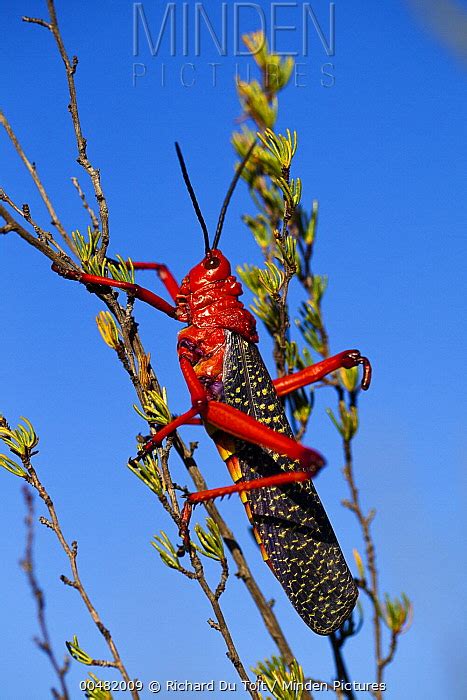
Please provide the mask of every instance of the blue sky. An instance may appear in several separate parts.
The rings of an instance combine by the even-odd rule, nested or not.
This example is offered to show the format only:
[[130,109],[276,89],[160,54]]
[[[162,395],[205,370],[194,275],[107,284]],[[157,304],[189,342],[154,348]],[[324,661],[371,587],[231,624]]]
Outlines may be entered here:
[[[462,648],[464,642],[465,596],[465,393],[462,388],[465,329],[466,120],[465,65],[420,25],[403,1],[382,4],[336,1],[336,51],[330,58],[311,32],[309,56],[299,56],[302,87],[292,85],[281,96],[278,129],[296,128],[300,138],[294,171],[303,179],[304,202],[317,198],[321,207],[315,269],[331,278],[324,309],[334,351],[357,346],[373,359],[374,385],[361,402],[361,427],[355,445],[358,478],[365,506],[378,509],[374,527],[383,592],[406,592],[414,602],[415,620],[387,674],[387,699],[465,697]],[[51,274],[46,260],[11,234],[0,238],[3,342],[0,348],[1,409],[13,424],[25,414],[42,437],[36,466],[54,498],[66,535],[79,540],[82,577],[117,642],[131,674],[144,679],[237,680],[224,654],[222,639],[204,622],[211,614],[196,587],[163,566],[149,544],[152,534],[169,527],[158,505],[124,466],[137,432],[145,429],[133,410],[134,394],[110,350],[102,343],[93,321],[100,304],[82,289]],[[213,226],[232,173],[233,155],[228,141],[239,110],[232,77],[238,64],[241,76],[252,60],[235,57],[231,33],[226,56],[219,57],[205,32],[198,57],[191,42],[189,56],[171,55],[167,36],[155,58],[142,42],[139,56],[132,56],[132,2],[58,3],[59,18],[69,52],[80,55],[77,79],[83,127],[92,161],[100,168],[111,213],[112,253],[166,262],[179,279],[202,256],[202,239],[179,173],[172,142],[181,142],[206,220]],[[2,106],[46,184],[67,229],[85,229],[87,220],[69,180],[75,175],[85,182],[76,161],[63,69],[49,35],[42,28],[21,24],[20,15],[44,16],[43,3],[24,0],[2,9]],[[33,604],[18,562],[24,547],[23,506],[18,479],[0,474],[4,505],[0,514],[2,625],[3,700],[47,697],[52,680],[50,668],[31,640],[37,632]],[[99,658],[106,650],[76,595],[57,580],[68,564],[49,531],[37,530],[37,572],[47,596],[47,613],[56,649],[64,653],[63,641],[77,634],[83,647]],[[262,587],[276,602],[275,610],[306,673],[328,679],[333,675],[329,644],[311,632],[296,615],[251,542],[241,504],[232,499],[221,508],[236,531]],[[326,454],[329,465],[316,484],[349,561],[352,547],[362,548],[359,532],[350,514],[338,504],[347,493],[340,472],[342,457],[335,433],[324,413],[335,397],[321,392],[306,442]],[[142,337],[176,412],[188,407],[188,399],[175,358],[177,325],[139,304],[138,315]],[[249,666],[276,652],[234,576],[223,601],[241,655]],[[229,211],[221,246],[234,264],[260,260],[239,215],[252,209],[246,190],[240,186]],[[1,136],[0,184],[17,203],[27,202],[46,227],[48,218],[5,135]],[[369,612],[363,630],[345,649],[353,679],[371,681]],[[214,449],[203,438],[198,458],[211,486],[228,483],[228,476]],[[277,8],[278,24],[300,24],[300,3]],[[301,28],[278,34],[278,48],[300,50]],[[143,3],[156,35],[165,3]],[[74,699],[85,670],[74,663],[68,679]],[[241,16],[240,30],[256,30],[258,18],[250,7]],[[332,61],[335,86],[321,87],[322,65]],[[329,4],[319,1],[311,3],[324,27]],[[131,84],[134,62],[144,64],[146,75]],[[219,3],[205,3],[213,22],[220,17]],[[183,86],[179,71],[194,79],[192,87]],[[184,429],[187,440],[200,438],[195,428]],[[179,481],[186,479],[175,457],[174,470]],[[229,28],[233,26],[233,3],[227,4]],[[217,62],[217,84],[213,87],[211,62]],[[157,282],[146,275],[144,282],[160,292]],[[271,347],[263,341],[264,356],[269,360]],[[268,17],[272,5],[260,3]]]

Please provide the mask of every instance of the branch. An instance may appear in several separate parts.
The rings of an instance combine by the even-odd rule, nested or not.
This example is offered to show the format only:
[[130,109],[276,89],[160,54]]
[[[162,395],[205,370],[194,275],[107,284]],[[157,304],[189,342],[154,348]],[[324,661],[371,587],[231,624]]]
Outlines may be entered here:
[[[355,482],[352,451],[350,439],[344,439],[343,444],[345,460],[344,477],[348,484],[351,495],[351,501],[342,503],[355,514],[362,530],[366,553],[367,567],[370,574],[371,585],[365,589],[369,596],[373,606],[373,623],[376,669],[376,682],[381,685],[383,677],[382,653],[381,648],[382,643],[380,614],[378,600],[378,576],[375,546],[372,538],[370,526],[374,516],[374,511],[367,516],[364,515],[361,507],[358,489]],[[382,699],[382,691],[377,691],[375,696],[378,700]]]
[[4,128],[18,154],[25,165],[35,184],[51,218],[51,223],[58,231],[72,251],[76,252],[74,244],[72,240],[68,235],[61,222],[56,212],[45,188],[37,172],[35,164],[30,162],[25,153],[18,139],[5,115],[0,108],[0,123]]
[[210,626],[220,632],[227,646],[227,656],[236,670],[239,676],[246,684],[246,689],[254,700],[261,700],[261,697],[251,684],[250,679],[242,663],[232,638],[219,602],[219,595],[222,590],[225,574],[225,570],[223,570],[220,585],[215,592],[209,586],[204,575],[204,570],[200,559],[193,548],[191,548],[190,556],[191,562],[195,571],[199,584],[209,601],[218,623],[210,621]]
[[397,647],[398,637],[398,633],[395,631],[391,631],[391,639],[389,649],[387,656],[381,659],[379,664],[381,675],[381,681],[382,679],[382,673],[385,667],[392,662],[393,658],[394,658]]
[[56,689],[52,688],[52,694],[56,700],[69,700],[70,697],[65,680],[65,677],[69,669],[69,658],[66,654],[62,667],[58,662],[53,651],[46,621],[45,614],[45,601],[43,592],[38,583],[35,573],[33,556],[34,534],[33,524],[34,518],[34,507],[33,496],[29,488],[25,486],[23,488],[23,494],[27,510],[25,521],[27,533],[26,540],[26,547],[24,557],[20,564],[26,574],[33,597],[36,603],[38,621],[42,638],[35,638],[36,645],[45,653],[49,660],[58,679],[61,689],[61,695]]
[[6,193],[3,189],[0,189],[0,200],[5,202],[29,224],[33,227],[39,241],[43,243],[46,246],[53,245],[59,253],[62,260],[69,259],[65,252],[54,239],[50,232],[46,231],[40,227],[32,217],[29,205],[24,203],[20,209]]
[[[25,451],[20,457],[27,474],[26,478],[28,482],[37,492],[47,508],[50,518],[47,522],[47,527],[53,530],[62,548],[69,560],[72,576],[71,584],[79,593],[90,615],[99,631],[105,640],[114,660],[111,664],[117,668],[125,682],[130,684],[130,677],[126,670],[114,641],[109,630],[104,625],[100,616],[92,603],[79,575],[77,560],[78,546],[76,541],[68,543],[63,533],[54,504],[48,492],[40,480],[31,461],[29,451]],[[131,694],[134,700],[139,700],[139,693],[132,689]],[[4,428],[9,428],[5,419],[0,419],[0,425]]]
[[4,206],[0,204],[0,215],[7,224],[0,229],[0,232],[4,234],[11,232],[16,232],[21,238],[41,252],[52,261],[63,266],[63,263],[67,263],[72,269],[77,269],[75,264],[67,255],[62,252],[56,252],[52,250],[48,244],[47,240],[41,240],[35,237],[16,220]]
[[81,187],[77,178],[73,177],[71,179],[74,186],[75,187],[82,202],[83,206],[88,213],[91,220],[92,227],[95,232],[99,232],[99,222],[96,216],[94,210],[90,206],[87,201],[86,197]]
[[87,173],[91,181],[98,204],[102,235],[102,241],[100,251],[100,261],[104,260],[109,242],[109,214],[106,199],[101,184],[100,171],[92,165],[87,155],[87,142],[83,135],[79,113],[74,75],[78,65],[78,59],[76,55],[70,60],[59,29],[55,6],[53,0],[47,0],[50,23],[42,19],[23,16],[23,21],[44,27],[52,33],[65,68],[70,100],[68,107],[71,117],[74,130],[78,153],[77,161]]
[[[78,152],[78,161],[90,177],[98,204],[102,235],[102,244],[99,250],[100,260],[104,259],[109,240],[107,204],[100,183],[100,173],[91,164],[87,156],[87,144],[82,132],[78,109],[74,77],[78,62],[76,56],[70,61],[60,33],[53,1],[47,0],[50,22],[36,18],[24,17],[25,21],[47,28],[53,35],[65,67],[70,98],[69,109],[74,129]],[[120,325],[122,340],[117,352],[119,358],[130,377],[142,406],[148,390],[161,391],[156,377],[149,364],[147,380],[143,383],[140,373],[146,355],[137,331],[137,325],[132,314],[132,304],[128,303],[124,309],[118,302],[118,295],[112,291],[103,291],[94,288],[89,290],[96,294],[106,305]],[[253,578],[241,551],[230,530],[219,514],[213,503],[207,505],[207,509],[218,524],[222,535],[238,567],[238,576],[243,580],[259,609],[265,623],[286,662],[290,664],[294,657],[270,607]],[[51,520],[46,523],[54,531],[70,561],[73,577],[64,581],[78,590],[95,623],[105,638],[114,657],[116,666],[124,678],[128,678],[109,633],[103,625],[96,611],[92,606],[80,581],[77,568],[77,543],[68,544],[62,535],[53,504],[38,480],[35,485],[49,510]],[[217,619],[213,626],[222,633],[228,649],[228,655],[243,680],[247,680],[248,676],[238,656],[220,606],[219,599],[224,587],[227,573],[223,568],[220,584],[215,591],[211,590],[204,578],[201,562],[196,553],[191,552],[194,575],[210,602]],[[59,256],[50,252],[44,244],[26,231],[4,208],[0,206],[0,212],[6,223],[1,232],[15,231],[29,243],[37,248],[55,262]],[[176,434],[174,441],[175,448],[181,456],[197,487],[203,488],[204,480],[194,461],[192,453]],[[163,506],[177,523],[179,513],[174,491],[172,499],[158,497]],[[81,191],[77,188],[85,207],[88,211]],[[193,576],[192,572],[185,571],[185,575]],[[168,454],[170,445],[165,451],[165,458]],[[93,227],[95,222],[90,214]],[[32,471],[28,476],[33,480]],[[304,697],[310,697],[305,691]]]
[[[222,538],[237,566],[236,576],[243,581],[257,608],[269,633],[286,663],[290,665],[295,658],[291,648],[268,601],[262,592],[255,579],[244,555],[232,531],[213,502],[209,502],[204,505],[208,513],[216,523],[219,528]],[[208,486],[198,467],[190,451],[177,433],[173,444],[190,475],[197,490],[206,490]]]

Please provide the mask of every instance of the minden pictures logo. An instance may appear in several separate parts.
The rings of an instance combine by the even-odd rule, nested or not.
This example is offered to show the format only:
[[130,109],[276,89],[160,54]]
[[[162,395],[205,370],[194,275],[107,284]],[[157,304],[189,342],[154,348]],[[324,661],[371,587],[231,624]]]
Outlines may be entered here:
[[[131,79],[134,87],[156,85],[163,88],[168,86],[195,89],[199,86],[215,88],[232,80],[232,67],[235,80],[249,82],[254,71],[255,55],[263,49],[266,42],[270,51],[279,56],[290,56],[294,58],[294,68],[290,85],[300,89],[317,85],[328,89],[335,85],[336,8],[334,2],[324,3],[273,2],[269,4],[248,2],[224,2],[216,4],[205,2],[169,2],[165,4],[157,2],[134,2],[133,6],[132,27],[132,60]],[[247,46],[242,40],[242,35],[256,30],[262,37],[263,45]],[[271,64],[267,77],[272,87],[278,78],[275,64]]]

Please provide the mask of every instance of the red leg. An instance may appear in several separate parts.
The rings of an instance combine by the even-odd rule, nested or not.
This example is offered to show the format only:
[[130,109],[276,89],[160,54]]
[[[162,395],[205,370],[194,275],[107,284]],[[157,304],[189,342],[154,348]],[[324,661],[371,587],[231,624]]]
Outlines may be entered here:
[[195,406],[171,421],[163,427],[152,437],[147,441],[138,453],[136,458],[129,461],[136,461],[143,458],[161,444],[164,439],[175,431],[180,426],[188,424],[193,424],[194,418],[200,411],[199,407]]
[[311,471],[292,471],[279,473],[268,477],[254,479],[218,488],[193,493],[188,496],[188,502],[193,505],[220,498],[236,493],[246,492],[272,486],[276,486],[309,480],[312,476]]
[[197,504],[228,496],[234,493],[240,493],[273,486],[278,486],[293,483],[307,481],[314,475],[311,471],[289,471],[291,472],[281,473],[271,476],[242,482],[224,487],[201,491],[189,494],[183,508],[181,515],[181,523],[180,532],[183,542],[183,548],[180,554],[189,548],[189,532],[188,530],[193,508]]
[[260,423],[250,416],[230,406],[214,401],[209,401],[205,409],[201,409],[201,414],[206,421],[223,432],[248,442],[256,444],[288,457],[293,460],[298,460],[302,466],[314,474],[325,464],[325,460],[319,452],[304,446],[293,439],[275,431]]
[[69,270],[65,270],[54,263],[51,268],[59,274],[66,278],[76,280],[84,284],[99,286],[105,286],[124,290],[138,299],[148,304],[171,317],[176,319],[176,307],[170,304],[162,298],[145,288],[132,283],[114,280],[113,279]]
[[265,448],[286,456],[293,460],[297,460],[312,476],[325,465],[325,460],[319,452],[304,446],[293,439],[269,428],[241,411],[220,402],[207,400],[205,389],[199,381],[189,361],[182,356],[180,360],[180,365],[191,396],[192,408],[175,419],[165,426],[145,444],[138,454],[138,459],[152,451],[156,446],[160,445],[163,439],[198,414],[207,422],[223,432],[245,441],[260,445]]
[[366,357],[361,356],[359,350],[348,350],[310,366],[293,374],[284,376],[273,381],[276,390],[279,396],[283,396],[305,386],[321,379],[329,373],[341,368],[345,368],[349,369],[360,364],[363,365],[363,375],[361,387],[364,391],[369,388],[371,380],[371,365],[369,361]]
[[313,477],[325,463],[324,458],[316,451],[305,447],[293,439],[269,428],[241,411],[220,402],[207,400],[205,391],[188,359],[182,355],[180,359],[180,364],[192,401],[192,408],[161,429],[143,448],[138,455],[139,459],[161,443],[163,439],[181,425],[188,423],[198,412],[207,423],[223,432],[245,441],[254,443],[298,461],[305,468],[300,471],[292,471],[271,476],[247,481],[219,488],[203,491],[189,495],[182,512],[180,531],[183,539],[185,549],[189,546],[188,527],[193,506],[199,503],[235,493],[307,480]]
[[245,441],[254,443],[295,460],[299,460],[303,467],[315,472],[324,465],[325,460],[318,452],[302,445],[293,439],[288,437],[269,428],[243,412],[225,404],[215,401],[207,401],[205,389],[199,381],[189,361],[182,356],[180,360],[180,365],[191,396],[193,407],[197,406],[199,412],[205,421],[221,431]]
[[155,270],[168,292],[172,299],[175,301],[179,291],[179,286],[175,278],[166,265],[158,263],[148,262],[136,262],[132,261],[132,264],[135,270]]

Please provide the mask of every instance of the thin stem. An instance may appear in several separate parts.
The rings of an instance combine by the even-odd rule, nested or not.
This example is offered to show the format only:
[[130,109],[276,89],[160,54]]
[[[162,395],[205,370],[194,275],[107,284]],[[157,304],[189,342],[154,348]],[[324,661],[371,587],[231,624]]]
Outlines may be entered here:
[[28,204],[23,204],[21,208],[13,202],[13,201],[6,193],[3,189],[0,189],[0,200],[6,203],[31,226],[32,226],[37,236],[38,240],[42,242],[46,246],[52,245],[60,255],[62,260],[67,258],[67,254],[65,252],[54,239],[50,232],[46,231],[40,227],[32,217],[29,206]]
[[24,240],[29,244],[34,247],[55,263],[60,264],[63,268],[65,263],[73,269],[77,269],[75,263],[67,256],[62,253],[53,251],[47,243],[47,241],[36,238],[15,219],[10,213],[7,208],[0,204],[0,215],[7,224],[0,229],[1,233],[5,234],[11,232],[15,232]]
[[[353,467],[353,460],[351,440],[344,439],[343,444],[345,460],[344,475],[350,489],[351,501],[344,503],[356,516],[361,528],[365,546],[367,568],[370,575],[370,585],[369,590],[373,606],[373,623],[376,670],[376,681],[379,685],[382,681],[384,665],[382,665],[382,649],[381,622],[378,603],[378,574],[376,562],[376,554],[370,526],[374,516],[374,512],[370,512],[367,516],[364,515],[361,507],[358,489],[356,485]],[[382,698],[382,691],[376,691],[375,697],[379,700]]]
[[[261,616],[267,630],[288,666],[296,658],[267,599],[262,592],[253,575],[245,557],[232,531],[213,502],[208,502],[205,506],[208,513],[214,520],[219,528],[222,537],[234,560],[237,567],[236,576],[243,581]],[[127,359],[126,369],[130,368],[129,374],[141,405],[144,405],[147,391],[153,390],[160,394],[161,388],[153,369],[149,362],[138,333],[136,324],[132,316],[127,316],[124,310],[118,303],[113,293],[107,294],[100,297],[115,316],[122,329],[124,351]],[[175,433],[173,439],[174,446],[190,475],[197,490],[207,490],[207,484],[199,469],[193,456],[193,451],[184,443],[179,434]],[[143,364],[145,368],[145,385],[142,384],[140,375],[137,368]],[[170,507],[167,501],[163,502],[159,499],[166,511],[170,513]],[[168,456],[168,452],[163,451],[162,464]],[[303,699],[311,697],[306,690]]]
[[378,675],[379,681],[377,682],[381,683],[383,679],[383,672],[385,667],[393,661],[397,647],[398,637],[398,633],[392,630],[389,650],[387,656],[381,659],[380,658],[379,667],[380,675]]
[[73,185],[77,191],[82,203],[84,208],[87,212],[90,218],[92,226],[94,232],[99,232],[99,222],[95,213],[87,201],[86,196],[81,187],[77,178],[72,176],[71,180]]
[[349,700],[355,700],[354,692],[346,687],[351,682],[341,650],[343,640],[338,638],[336,634],[332,633],[329,638],[330,638],[337,675],[337,680],[338,680],[344,683],[344,689],[340,692]]
[[60,55],[64,63],[70,99],[68,107],[72,120],[78,152],[78,162],[86,171],[92,183],[96,199],[98,204],[102,235],[102,240],[99,255],[100,262],[104,260],[109,242],[109,214],[106,199],[101,184],[100,171],[92,165],[87,155],[87,142],[83,135],[79,114],[76,89],[74,77],[78,64],[78,59],[75,55],[70,61],[59,29],[57,16],[53,0],[47,0],[50,23],[42,19],[27,17],[23,17],[23,21],[43,26],[51,32],[55,40]]
[[30,489],[25,485],[23,489],[23,494],[27,509],[27,513],[25,518],[26,530],[26,545],[24,557],[20,563],[26,574],[31,591],[36,604],[38,621],[41,634],[41,638],[35,638],[36,645],[45,653],[49,660],[60,684],[61,694],[53,687],[52,694],[58,700],[69,700],[70,697],[66,683],[65,677],[69,669],[69,657],[65,656],[64,663],[60,665],[54,653],[47,625],[45,613],[45,600],[43,592],[39,585],[35,572],[33,555],[34,537],[34,505],[33,496]]
[[[245,557],[232,531],[224,520],[216,506],[213,502],[209,502],[204,505],[208,513],[216,523],[219,528],[222,538],[237,566],[236,576],[242,580],[259,611],[268,632],[272,638],[285,662],[289,665],[295,658],[290,646],[269,603],[259,587],[253,575]],[[175,435],[174,446],[189,472],[195,486],[198,491],[207,490],[207,484],[198,467],[191,453],[178,434]]]
[[28,159],[11,125],[2,110],[0,108],[0,123],[4,128],[19,156],[20,157],[34,182],[51,218],[51,222],[63,238],[71,250],[76,253],[74,243],[67,233],[60,220],[57,214],[50,198],[38,174],[36,165]]
[[[80,578],[77,561],[78,547],[76,540],[69,544],[63,533],[54,504],[48,492],[40,480],[28,455],[21,458],[28,475],[28,481],[35,489],[47,508],[50,518],[47,522],[47,526],[54,532],[62,548],[69,560],[72,575],[71,584],[79,593],[94,623],[105,640],[114,660],[111,664],[118,670],[126,683],[130,684],[131,679],[122,661],[118,650],[110,632],[104,625],[100,616],[93,604]],[[139,700],[139,694],[134,688],[130,693],[134,700]]]
[[246,684],[246,689],[254,700],[261,700],[260,696],[252,686],[250,680],[237,651],[221,608],[216,592],[212,591],[208,584],[204,575],[204,571],[200,560],[194,549],[191,547],[190,558],[199,584],[209,601],[216,618],[217,622],[211,625],[221,633],[227,647],[227,656],[233,665],[242,681]]

